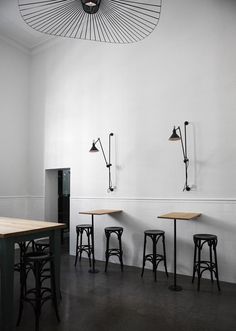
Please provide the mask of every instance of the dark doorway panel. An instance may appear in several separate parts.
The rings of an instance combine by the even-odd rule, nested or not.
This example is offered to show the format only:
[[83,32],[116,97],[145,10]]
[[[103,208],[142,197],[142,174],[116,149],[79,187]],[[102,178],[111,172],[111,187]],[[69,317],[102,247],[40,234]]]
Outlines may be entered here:
[[64,223],[66,224],[66,228],[64,231],[68,232],[70,227],[70,169],[62,169],[58,170],[58,222]]

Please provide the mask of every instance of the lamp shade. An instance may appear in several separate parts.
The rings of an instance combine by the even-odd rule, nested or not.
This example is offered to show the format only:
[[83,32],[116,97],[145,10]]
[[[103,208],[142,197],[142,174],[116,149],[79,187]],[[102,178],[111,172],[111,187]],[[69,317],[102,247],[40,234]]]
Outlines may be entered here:
[[89,152],[98,152],[99,151],[95,145],[94,141],[92,144],[92,146]]
[[158,24],[160,19],[162,4],[162,0],[18,0],[20,13],[25,23],[37,31],[50,35],[62,37],[81,39],[101,42],[126,44],[140,41],[150,35]]
[[174,126],[172,134],[169,138],[170,141],[176,141],[181,139],[179,135],[177,134],[176,129]]

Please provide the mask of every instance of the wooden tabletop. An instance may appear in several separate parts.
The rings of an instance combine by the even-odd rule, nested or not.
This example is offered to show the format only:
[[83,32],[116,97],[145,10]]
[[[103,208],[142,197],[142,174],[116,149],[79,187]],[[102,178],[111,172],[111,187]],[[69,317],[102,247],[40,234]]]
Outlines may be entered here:
[[61,223],[41,221],[29,220],[16,218],[0,217],[0,238],[13,237],[15,237],[19,235],[23,235],[56,229],[65,228],[65,224]]
[[185,212],[171,212],[173,213],[169,213],[162,215],[158,216],[158,218],[169,219],[188,220],[191,220],[196,218],[200,216],[201,214],[202,213]]
[[96,210],[81,212],[78,213],[80,214],[95,215],[100,215],[111,214],[115,213],[122,212],[122,210],[114,210],[106,209],[102,209],[100,210]]

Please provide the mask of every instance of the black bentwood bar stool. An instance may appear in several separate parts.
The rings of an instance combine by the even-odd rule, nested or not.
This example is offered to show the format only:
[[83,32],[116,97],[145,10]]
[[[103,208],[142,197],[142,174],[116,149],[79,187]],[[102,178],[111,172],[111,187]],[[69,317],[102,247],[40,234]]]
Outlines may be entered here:
[[[122,272],[123,270],[123,254],[121,238],[122,237],[123,229],[122,227],[106,227],[105,229],[106,243],[106,247],[105,256],[106,260],[105,269],[105,273],[107,270],[109,258],[111,256],[116,256],[119,258],[121,269]],[[112,234],[118,235],[117,236],[119,244],[119,248],[109,248],[110,238]]]
[[[35,314],[35,330],[38,331],[39,329],[39,319],[41,314],[41,310],[44,303],[48,300],[52,300],[53,305],[56,315],[58,322],[60,322],[60,319],[58,310],[56,292],[55,283],[55,279],[54,260],[52,255],[47,253],[41,252],[32,252],[24,254],[22,261],[22,276],[23,280],[21,284],[20,302],[19,313],[17,322],[17,326],[19,325],[22,317],[24,302],[27,302],[31,304],[34,310]],[[35,286],[30,288],[26,286],[26,280],[32,272],[34,280]],[[47,266],[49,263],[49,267]]]
[[[168,274],[166,260],[165,237],[165,232],[161,230],[147,230],[145,231],[144,232],[144,239],[143,260],[143,264],[141,277],[143,277],[145,264],[147,260],[148,261],[151,262],[153,266],[154,279],[156,282],[156,271],[159,264],[163,260],[164,264],[166,275],[168,278]],[[152,241],[153,250],[152,254],[146,254],[146,248],[147,238],[150,238]],[[163,249],[163,254],[157,254],[157,244],[160,238],[162,239]]]
[[[91,262],[92,246],[91,241],[92,243],[92,225],[88,224],[82,224],[76,226],[76,236],[77,234],[76,242],[76,254],[75,261],[74,265],[76,266],[78,258],[79,255],[79,259],[81,262],[81,257],[83,252],[87,253],[89,260],[89,264],[91,268]],[[83,234],[86,233],[87,237],[87,244],[83,244]]]
[[[212,284],[213,282],[213,275],[215,276],[217,283],[218,289],[220,292],[220,286],[218,273],[217,254],[216,250],[217,242],[218,240],[216,235],[208,234],[195,234],[194,236],[193,234],[194,248],[194,253],[193,272],[192,283],[193,283],[195,278],[195,274],[197,271],[198,281],[198,292],[200,289],[200,280],[202,276],[202,275],[205,271],[209,271],[210,272],[211,280]],[[208,244],[209,248],[209,256],[210,260],[202,260],[201,258],[201,254],[204,244]],[[214,256],[214,262],[213,259],[213,254]]]

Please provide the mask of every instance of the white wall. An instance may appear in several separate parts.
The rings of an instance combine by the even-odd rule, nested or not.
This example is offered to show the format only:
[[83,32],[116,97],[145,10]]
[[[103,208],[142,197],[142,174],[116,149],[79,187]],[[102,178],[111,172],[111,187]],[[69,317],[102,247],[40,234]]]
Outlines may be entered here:
[[[124,226],[125,264],[141,265],[143,238],[143,229],[160,228],[166,231],[169,269],[173,271],[173,225],[171,221],[157,220],[157,214],[173,211],[192,211],[204,213],[199,220],[191,222],[178,221],[178,273],[191,274],[193,245],[192,234],[198,232],[209,232],[219,235],[218,249],[221,279],[236,282],[234,253],[236,249],[235,234],[235,218],[236,198],[234,180],[236,176],[235,130],[236,110],[235,101],[236,79],[235,65],[236,51],[235,39],[236,25],[236,5],[234,1],[206,0],[164,0],[160,24],[149,37],[140,43],[125,45],[118,45],[63,39],[49,48],[40,49],[32,55],[30,102],[30,194],[38,213],[43,217],[44,169],[71,168],[71,253],[74,254],[75,237],[74,230],[76,224],[89,220],[86,216],[78,216],[78,211],[95,208],[120,208],[124,210],[123,214],[113,218],[107,216],[96,219],[96,254],[99,259],[104,259],[104,245],[103,230],[106,225],[119,224]],[[173,125],[182,125],[185,120],[192,122],[188,128],[190,165],[188,182],[195,187],[191,192],[182,192],[184,181],[184,169],[180,145],[168,142]],[[107,193],[107,172],[101,154],[92,155],[88,153],[92,139],[101,138],[107,151],[108,133],[114,131],[113,168],[117,189],[112,193]],[[32,217],[34,208],[29,206]]]
[[1,116],[0,125],[0,153],[1,157],[0,166],[0,210],[1,216],[12,216],[25,217],[27,213],[28,178],[27,180],[28,164],[28,111],[29,71],[29,56],[26,51],[18,47],[14,44],[7,42],[0,37],[0,112]]

